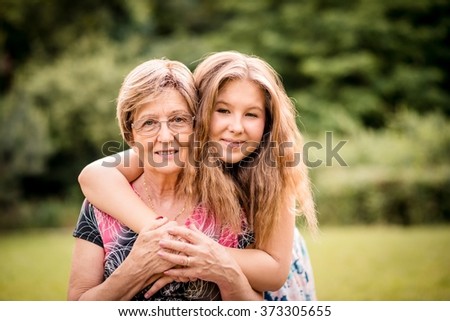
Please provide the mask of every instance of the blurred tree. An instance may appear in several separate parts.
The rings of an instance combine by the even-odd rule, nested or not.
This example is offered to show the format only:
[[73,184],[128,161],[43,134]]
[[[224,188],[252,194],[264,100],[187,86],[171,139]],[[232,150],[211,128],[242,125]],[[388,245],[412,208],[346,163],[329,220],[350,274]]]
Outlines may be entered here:
[[449,58],[450,2],[443,0],[356,0],[255,0],[251,1],[163,0],[108,1],[96,0],[0,0],[0,176],[0,206],[16,203],[21,199],[38,195],[66,194],[76,183],[76,176],[86,163],[109,152],[102,147],[106,142],[117,141],[109,147],[119,148],[120,137],[115,118],[115,98],[124,75],[137,64],[150,58],[163,57],[180,60],[193,69],[205,53],[222,50],[237,50],[264,58],[279,72],[289,93],[296,101],[304,127],[310,136],[332,130],[338,133],[358,133],[365,128],[387,129],[399,110],[412,109],[420,113],[439,111],[446,117],[450,116],[449,75],[447,68]]
[[121,37],[121,27],[126,27],[130,19],[130,14],[127,3],[119,0],[104,1],[100,0],[82,0],[78,1],[62,0],[0,0],[0,67],[0,92],[7,90],[11,85],[16,70],[31,57],[50,60],[68,48],[68,44],[76,42],[82,35],[92,33],[105,32],[112,37]]
[[219,39],[218,47],[222,49],[242,48],[246,51],[259,55],[270,61],[283,77],[286,86],[291,93],[295,91],[301,106],[309,113],[333,112],[342,108],[365,126],[378,128],[384,126],[388,117],[400,107],[406,105],[421,112],[440,110],[450,116],[448,88],[450,83],[446,66],[450,57],[448,46],[450,25],[449,1],[427,0],[413,2],[400,0],[320,1],[266,0],[262,1],[227,1],[222,7],[230,17],[214,35]]

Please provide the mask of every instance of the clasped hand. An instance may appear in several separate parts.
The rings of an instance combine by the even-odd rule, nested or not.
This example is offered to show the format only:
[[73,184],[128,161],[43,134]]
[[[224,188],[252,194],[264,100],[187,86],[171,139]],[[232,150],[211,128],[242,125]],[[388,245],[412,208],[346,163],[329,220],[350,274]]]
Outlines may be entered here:
[[[174,281],[181,282],[195,281],[200,279],[218,284],[222,282],[228,282],[230,278],[227,272],[234,269],[236,264],[224,247],[198,230],[193,224],[187,227],[174,224],[174,222],[159,222],[158,227],[150,227],[150,232],[155,233],[161,237],[157,243],[158,249],[155,253],[159,258],[158,268],[167,267],[163,270],[155,270],[156,274],[151,277],[149,284],[154,282],[150,289],[146,292],[145,297],[149,298],[166,285]],[[155,248],[156,244],[154,238],[152,238],[151,246],[152,252]]]

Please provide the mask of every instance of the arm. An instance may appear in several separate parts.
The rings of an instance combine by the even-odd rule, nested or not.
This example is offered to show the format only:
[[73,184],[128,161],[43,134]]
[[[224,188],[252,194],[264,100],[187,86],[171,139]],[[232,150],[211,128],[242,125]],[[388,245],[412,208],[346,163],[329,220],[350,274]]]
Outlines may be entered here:
[[227,301],[239,301],[243,300],[250,301],[260,301],[264,299],[262,293],[255,291],[250,284],[247,278],[244,274],[239,266],[236,261],[234,261],[235,265],[228,269],[227,273],[223,274],[221,277],[222,280],[217,283],[221,293],[222,300]]
[[[145,286],[144,280],[139,280],[126,272],[126,263],[122,264],[110,277],[103,281],[103,262],[104,256],[103,249],[95,244],[81,239],[77,239],[74,248],[68,295],[68,300],[130,300],[135,293]],[[128,272],[136,272],[136,269]]]
[[77,239],[75,245],[72,257],[72,265],[69,282],[68,300],[129,300],[137,293],[156,278],[164,271],[174,266],[170,263],[159,258],[157,254],[159,247],[158,243],[161,238],[168,234],[166,229],[176,224],[165,219],[155,221],[152,226],[143,229],[139,235],[129,255],[108,278],[104,281],[104,252],[102,247],[88,241],[81,239]]
[[98,208],[114,217],[137,233],[139,233],[143,227],[155,219],[157,215],[148,207],[130,187],[129,182],[133,181],[142,174],[143,170],[140,164],[138,156],[131,148],[130,150],[96,160],[85,167],[81,172],[78,178],[79,183],[83,193],[89,201]]
[[[95,161],[84,168],[79,177],[79,182],[85,196],[97,207],[120,221],[138,233],[142,227],[154,219],[156,215],[129,187],[129,181],[136,179],[142,172],[138,156],[133,150],[118,154]],[[270,240],[267,241],[262,249],[236,249],[226,248],[238,263],[253,288],[260,291],[278,290],[286,280],[291,262],[291,254],[293,239],[293,231],[295,227],[295,217],[286,206],[282,216]],[[272,276],[267,279],[267,275]]]
[[238,263],[253,288],[259,291],[275,291],[281,288],[286,281],[292,261],[292,252],[295,224],[295,215],[286,207],[281,217],[270,238],[261,249],[244,249],[226,248]]

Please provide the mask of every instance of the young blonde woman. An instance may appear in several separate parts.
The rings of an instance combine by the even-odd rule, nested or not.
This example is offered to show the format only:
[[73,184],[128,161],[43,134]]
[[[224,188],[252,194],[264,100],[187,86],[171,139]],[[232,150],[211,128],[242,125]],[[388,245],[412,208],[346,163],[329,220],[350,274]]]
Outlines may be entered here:
[[[306,166],[301,159],[302,139],[295,122],[295,108],[285,92],[281,81],[273,68],[260,58],[235,52],[221,52],[207,56],[196,68],[194,75],[200,98],[195,127],[194,155],[188,162],[196,167],[196,186],[201,204],[208,208],[215,221],[228,225],[231,231],[238,231],[242,223],[242,210],[254,237],[254,241],[246,239],[243,243],[251,243],[252,249],[240,250],[228,249],[238,263],[254,289],[258,291],[265,291],[265,300],[316,300],[312,271],[305,245],[295,226],[295,220],[297,212],[304,216],[309,227],[314,231],[317,224]],[[136,155],[131,151],[93,162],[87,166],[80,175],[79,181],[86,196],[92,202],[137,231],[155,217],[142,202],[127,190],[128,181],[133,181],[141,172]],[[165,272],[166,277],[159,280],[148,295],[174,278],[200,278],[208,265],[202,256],[208,249],[198,244],[199,233],[193,228],[178,226],[171,229],[171,235],[184,238],[187,242],[172,240],[162,242],[160,246],[173,252],[161,251],[161,257],[175,264],[182,264],[186,254],[190,257],[189,268],[174,268]],[[152,208],[159,216],[168,214],[157,208]]]

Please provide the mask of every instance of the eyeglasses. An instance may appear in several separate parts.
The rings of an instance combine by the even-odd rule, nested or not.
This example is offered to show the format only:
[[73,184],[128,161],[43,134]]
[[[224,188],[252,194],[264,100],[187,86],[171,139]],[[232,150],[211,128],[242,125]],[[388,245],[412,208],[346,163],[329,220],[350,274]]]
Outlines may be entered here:
[[174,133],[183,133],[192,130],[192,127],[195,116],[190,116],[192,115],[185,113],[187,114],[176,114],[172,116],[167,120],[161,121],[152,117],[144,117],[138,120],[131,125],[139,134],[147,136],[153,136],[157,134],[160,130],[163,122],[167,124],[168,129]]

